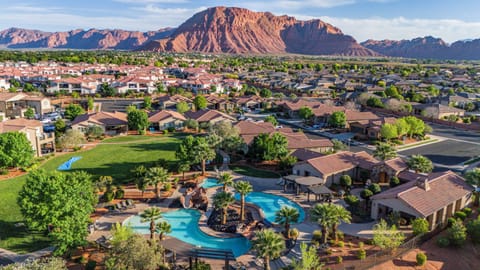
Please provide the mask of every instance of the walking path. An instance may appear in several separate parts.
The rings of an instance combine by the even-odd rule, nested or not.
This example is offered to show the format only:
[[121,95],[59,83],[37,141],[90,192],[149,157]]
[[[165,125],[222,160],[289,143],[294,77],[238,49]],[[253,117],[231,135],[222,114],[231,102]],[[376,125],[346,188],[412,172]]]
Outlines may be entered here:
[[47,247],[47,248],[30,253],[24,254],[18,254],[14,252],[8,250],[2,249],[0,249],[0,258],[4,259],[11,262],[17,263],[21,263],[27,261],[25,260],[34,259],[50,255],[54,250],[54,248],[52,247]]

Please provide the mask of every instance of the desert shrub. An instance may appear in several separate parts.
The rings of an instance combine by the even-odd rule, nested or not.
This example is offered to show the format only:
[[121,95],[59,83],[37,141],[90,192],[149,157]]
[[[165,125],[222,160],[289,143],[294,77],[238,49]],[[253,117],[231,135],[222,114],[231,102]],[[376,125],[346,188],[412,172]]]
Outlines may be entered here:
[[343,241],[338,241],[337,246],[341,248],[343,248],[345,244],[344,243]]
[[353,195],[348,195],[344,197],[345,204],[346,202],[349,206],[354,207],[358,206],[359,202],[359,198],[357,196]]
[[429,231],[429,224],[427,220],[422,218],[416,218],[416,219],[412,221],[412,226],[413,234],[416,235],[423,234]]
[[341,256],[337,256],[336,258],[336,262],[337,264],[341,264],[343,261],[343,257]]
[[119,188],[119,189],[116,190],[115,195],[115,199],[122,199],[124,196],[124,192],[125,194],[124,190]]
[[366,253],[365,249],[361,248],[363,249],[359,249],[357,253],[357,258],[361,260],[364,260],[366,257]]
[[330,248],[326,250],[326,254],[328,255],[332,255],[333,252],[332,249],[331,250]]
[[163,134],[166,135],[168,135],[169,132],[166,128],[164,131],[163,129]]
[[447,226],[449,227],[453,226],[451,225],[457,220],[455,218],[451,217],[447,219]]
[[467,218],[468,217],[472,214],[472,209],[467,207],[466,207],[461,211],[466,214]]
[[437,240],[437,245],[442,248],[445,248],[449,246],[450,244],[450,240],[449,242],[448,238],[444,237],[439,237]]
[[454,217],[456,217],[458,219],[462,220],[462,221],[466,219],[467,215],[467,214],[461,211],[457,211],[456,213],[455,211]]
[[400,183],[400,179],[398,177],[394,176],[390,178],[390,182],[389,183],[390,187],[394,187],[399,185]]
[[104,194],[103,196],[106,202],[109,202],[113,200],[115,196],[115,193],[111,190],[107,190]]
[[416,256],[416,260],[417,266],[421,266],[425,265],[426,261],[427,261],[427,257],[425,253],[421,252],[418,252]]
[[371,185],[367,188],[374,194],[376,194],[381,192],[381,188],[379,184],[375,183]]
[[320,242],[322,239],[322,232],[319,230],[315,230],[313,233],[312,237],[312,241],[316,241]]
[[364,242],[359,242],[358,245],[359,248],[362,249],[364,248]]
[[169,183],[165,183],[164,188],[166,192],[167,190],[167,192],[171,190],[172,188],[172,184],[168,182]]
[[343,240],[344,238],[344,233],[343,232],[338,230],[336,234],[337,234],[337,239],[339,240]]

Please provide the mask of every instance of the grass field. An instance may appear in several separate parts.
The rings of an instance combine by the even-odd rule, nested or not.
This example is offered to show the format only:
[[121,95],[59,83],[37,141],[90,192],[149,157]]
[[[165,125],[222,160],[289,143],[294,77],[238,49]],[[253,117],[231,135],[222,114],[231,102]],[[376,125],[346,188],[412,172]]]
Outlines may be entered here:
[[240,165],[229,165],[229,168],[236,173],[247,176],[265,178],[279,178],[280,176],[279,174],[271,171],[262,170],[256,169],[252,167]]
[[[128,181],[131,177],[130,171],[135,167],[142,164],[150,166],[160,159],[165,159],[169,161],[170,165],[174,166],[175,152],[177,146],[180,141],[177,137],[169,136],[165,137],[130,136],[126,137],[121,137],[105,140],[109,144],[101,144],[90,150],[67,154],[52,158],[40,167],[48,171],[53,171],[64,162],[73,156],[81,156],[82,158],[74,163],[71,170],[66,173],[78,170],[84,170],[96,177],[104,175],[109,175],[113,177],[116,182],[123,182]],[[40,249],[48,246],[47,238],[38,233],[29,232],[24,228],[19,228],[15,227],[16,223],[23,222],[23,218],[16,202],[18,194],[26,180],[26,176],[21,176],[16,178],[0,181],[0,248],[4,248],[21,253],[26,253]]]

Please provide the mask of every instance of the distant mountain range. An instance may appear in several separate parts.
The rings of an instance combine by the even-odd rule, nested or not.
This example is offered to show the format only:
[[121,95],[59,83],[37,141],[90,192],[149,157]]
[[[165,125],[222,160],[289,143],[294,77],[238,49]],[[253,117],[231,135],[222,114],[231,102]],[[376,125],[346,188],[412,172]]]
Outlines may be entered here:
[[413,58],[480,60],[480,39],[459,41],[449,45],[439,38],[428,37],[397,41],[387,40],[378,41],[368,40],[360,44],[351,36],[343,34],[341,30],[320,20],[301,21],[289,16],[276,16],[268,12],[254,12],[244,8],[214,7],[197,13],[177,28],[168,28],[146,32],[118,30],[100,30],[96,29],[84,30],[74,30],[66,32],[45,32],[41,31],[15,28],[10,28],[0,32],[0,47],[18,49],[48,48],[53,49],[101,49],[124,50],[143,50],[165,52],[194,52],[217,53],[254,54],[279,54],[288,53],[312,55],[335,55],[368,57],[377,56],[385,56]]

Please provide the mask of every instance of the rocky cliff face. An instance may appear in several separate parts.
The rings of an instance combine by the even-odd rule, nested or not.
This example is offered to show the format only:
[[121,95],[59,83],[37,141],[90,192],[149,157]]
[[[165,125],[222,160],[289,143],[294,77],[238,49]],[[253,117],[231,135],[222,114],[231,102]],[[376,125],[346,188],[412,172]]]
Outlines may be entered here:
[[138,48],[151,40],[155,40],[160,38],[164,38],[172,33],[174,29],[168,28],[155,31],[145,32],[118,30],[100,30],[96,29],[84,30],[74,30],[66,32],[44,32],[36,30],[31,30],[15,28],[10,28],[0,32],[0,46],[11,48],[53,48],[76,49],[109,49],[130,50]]
[[255,12],[241,8],[214,7],[196,14],[180,26],[170,37],[148,43],[143,50],[184,52],[193,51],[216,53],[287,53],[340,55],[371,56],[377,55],[376,53],[359,45],[351,36],[344,35],[339,29],[319,20],[300,21],[288,16],[275,16],[268,12]]
[[458,41],[450,45],[438,38],[434,38],[429,36],[430,37],[417,38],[410,40],[392,41],[394,40],[383,40],[379,41],[373,40],[368,40],[360,44],[363,46],[386,56],[412,58],[446,59],[479,60],[480,58],[480,39],[469,41]]

